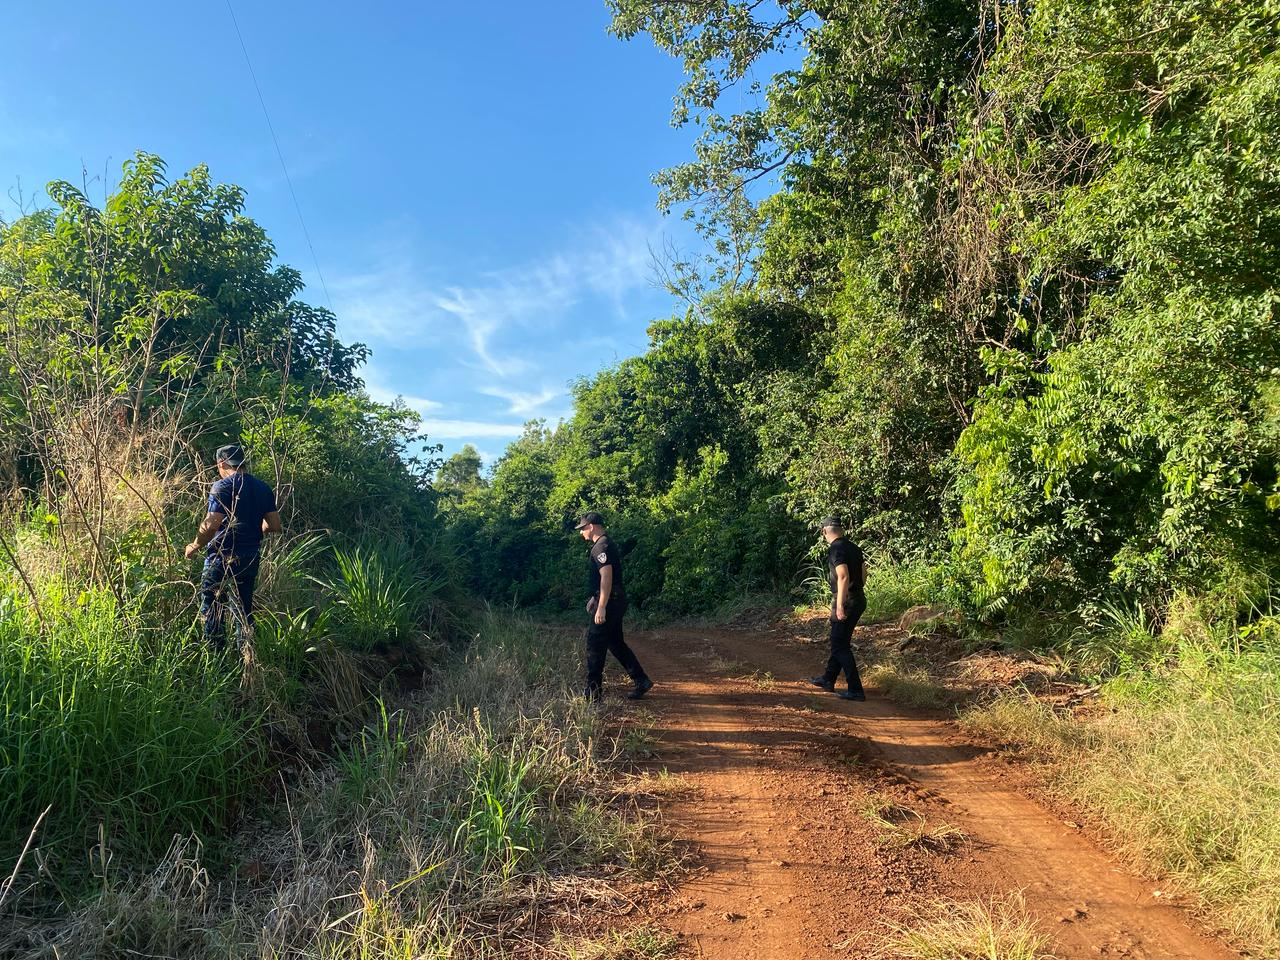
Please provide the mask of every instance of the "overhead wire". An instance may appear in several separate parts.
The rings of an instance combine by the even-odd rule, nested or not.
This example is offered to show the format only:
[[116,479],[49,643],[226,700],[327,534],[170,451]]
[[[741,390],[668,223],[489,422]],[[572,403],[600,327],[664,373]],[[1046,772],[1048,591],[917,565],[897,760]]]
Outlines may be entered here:
[[307,245],[329,310],[333,312],[333,305],[305,219],[264,97],[246,45],[230,0],[225,0],[228,11],[237,37],[275,149]]

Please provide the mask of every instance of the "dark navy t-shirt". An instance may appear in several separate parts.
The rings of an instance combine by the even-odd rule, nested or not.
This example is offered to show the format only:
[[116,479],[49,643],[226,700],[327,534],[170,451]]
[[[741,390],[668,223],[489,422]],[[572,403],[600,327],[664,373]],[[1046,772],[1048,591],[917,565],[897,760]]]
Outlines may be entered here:
[[208,545],[208,553],[225,556],[252,557],[258,553],[262,537],[262,524],[266,515],[277,510],[276,499],[270,486],[249,474],[238,474],[220,479],[211,487],[207,512],[223,514],[225,518],[222,526]]

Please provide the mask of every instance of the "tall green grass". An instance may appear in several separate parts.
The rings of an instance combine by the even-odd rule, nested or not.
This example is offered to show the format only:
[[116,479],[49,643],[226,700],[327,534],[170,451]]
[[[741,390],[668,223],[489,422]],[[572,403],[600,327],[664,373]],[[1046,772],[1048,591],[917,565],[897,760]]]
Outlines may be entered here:
[[407,545],[396,541],[335,547],[333,551],[334,575],[319,580],[325,590],[332,615],[332,626],[346,644],[357,651],[369,652],[394,646],[414,648],[426,641],[436,640],[446,618],[440,600],[446,584],[440,576],[430,577],[421,572],[418,559]]
[[881,622],[894,619],[913,606],[944,603],[944,567],[921,560],[870,565],[865,589],[867,597],[867,609],[863,617],[866,622]]
[[148,634],[107,591],[86,591],[73,597],[50,584],[42,602],[44,625],[23,605],[10,600],[0,612],[0,806],[0,865],[7,873],[41,812],[49,809],[35,842],[46,853],[83,865],[84,852],[98,839],[100,825],[113,850],[145,860],[165,852],[175,832],[211,835],[226,825],[230,813],[261,772],[259,751],[251,734],[252,720],[236,703],[236,667],[180,636]]

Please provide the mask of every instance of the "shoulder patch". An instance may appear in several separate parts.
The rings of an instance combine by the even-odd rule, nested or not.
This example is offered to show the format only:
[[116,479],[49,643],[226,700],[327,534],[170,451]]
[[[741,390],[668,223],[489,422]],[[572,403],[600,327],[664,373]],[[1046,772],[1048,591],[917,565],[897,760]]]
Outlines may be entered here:
[[602,564],[606,563],[608,559],[607,552],[602,551],[596,555],[597,562]]

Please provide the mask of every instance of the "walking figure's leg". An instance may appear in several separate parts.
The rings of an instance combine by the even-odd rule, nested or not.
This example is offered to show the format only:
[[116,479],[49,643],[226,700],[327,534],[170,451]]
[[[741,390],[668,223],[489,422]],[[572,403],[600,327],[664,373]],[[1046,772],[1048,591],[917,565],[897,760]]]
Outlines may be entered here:
[[843,652],[847,647],[848,642],[844,635],[841,621],[837,620],[833,609],[830,617],[829,634],[829,657],[821,678],[829,684],[834,685],[846,663]]
[[200,611],[203,619],[205,640],[214,649],[220,651],[225,647],[226,638],[223,619],[224,609],[225,565],[220,557],[213,556],[206,558],[202,574],[200,596]]
[[625,641],[620,623],[615,630],[611,632],[608,649],[612,652],[634,683],[640,684],[648,679],[647,675],[644,670],[634,652]]
[[604,666],[608,650],[607,638],[603,636],[599,626],[593,624],[587,629],[586,640],[587,653],[586,660],[586,682],[585,695],[590,700],[599,700],[601,696]]
[[863,611],[861,607],[848,612],[847,618],[843,621],[832,620],[832,659],[838,659],[840,668],[845,673],[850,693],[862,697],[864,693],[855,657],[852,650],[852,640],[855,627]]
[[243,647],[252,641],[253,629],[254,596],[259,566],[259,559],[255,557],[248,561],[236,560],[235,582],[237,599],[235,615],[239,645]]

